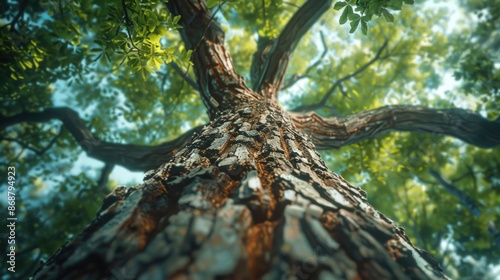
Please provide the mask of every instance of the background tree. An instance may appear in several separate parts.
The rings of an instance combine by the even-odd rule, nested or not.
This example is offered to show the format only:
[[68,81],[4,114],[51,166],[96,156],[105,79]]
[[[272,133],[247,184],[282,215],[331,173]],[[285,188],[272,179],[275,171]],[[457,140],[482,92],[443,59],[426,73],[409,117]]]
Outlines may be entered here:
[[[311,9],[298,8],[304,3],[267,1],[251,3],[209,1],[214,16],[210,20],[219,20],[226,31],[226,46],[233,59],[235,70],[267,98],[276,98],[274,86],[282,84],[278,103],[294,112],[316,111],[321,117],[343,117],[389,104],[418,105],[437,108],[461,108],[475,111],[475,115],[462,110],[444,111],[441,119],[433,116],[434,111],[423,111],[419,117],[432,117],[433,125],[405,125],[397,122],[384,125],[384,114],[364,133],[335,139],[310,128],[319,117],[308,114],[296,117],[296,126],[313,135],[318,149],[339,148],[322,154],[330,168],[354,184],[368,191],[370,203],[404,227],[412,240],[438,258],[451,277],[487,277],[488,265],[498,258],[498,195],[498,149],[480,149],[498,144],[498,126],[480,130],[487,122],[478,115],[494,120],[499,113],[498,72],[498,6],[494,2],[468,1],[460,8],[451,3],[418,5],[391,16],[390,9],[399,9],[401,2],[391,1],[382,9],[369,1],[334,5],[340,12],[336,14],[327,2],[309,1]],[[1,53],[2,127],[2,166],[17,166],[17,213],[23,220],[17,229],[19,278],[31,274],[41,259],[45,260],[66,240],[73,237],[94,218],[104,196],[115,183],[107,180],[114,165],[122,165],[132,170],[147,171],[169,160],[166,156],[180,150],[209,118],[192,112],[205,112],[199,94],[209,100],[202,76],[199,63],[189,64],[188,59],[196,44],[185,47],[177,33],[169,30],[181,27],[183,19],[169,13],[166,6],[156,1],[145,3],[129,1],[105,2],[22,1],[18,3],[2,3]],[[82,150],[105,163],[100,171],[72,166]],[[379,138],[380,133],[391,128],[402,131],[417,130],[431,133],[425,135],[394,133]],[[365,21],[371,10],[393,23]],[[410,107],[397,107],[392,116],[404,118]],[[440,136],[442,132],[457,137],[473,145]],[[331,129],[336,122],[317,123]],[[73,110],[52,108],[61,105],[70,106]],[[354,123],[361,124],[362,115],[357,114]],[[347,33],[354,27],[360,30],[353,35]],[[454,78],[456,87],[447,86]],[[339,27],[338,21],[350,23]]]

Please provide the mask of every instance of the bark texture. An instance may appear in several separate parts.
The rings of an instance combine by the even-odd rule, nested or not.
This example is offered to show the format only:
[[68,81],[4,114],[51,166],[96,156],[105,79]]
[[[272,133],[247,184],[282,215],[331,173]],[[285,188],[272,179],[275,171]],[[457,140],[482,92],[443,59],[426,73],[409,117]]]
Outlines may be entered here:
[[492,148],[500,144],[500,117],[493,121],[488,120],[479,115],[467,110],[455,108],[451,109],[432,109],[419,106],[399,105],[397,106],[387,106],[354,114],[343,118],[324,118],[314,113],[302,114],[292,113],[294,122],[299,129],[313,137],[313,141],[318,149],[336,148],[379,136],[390,131],[422,132],[437,135],[448,135],[482,148]]
[[[365,191],[353,186],[327,168],[315,150],[314,141],[323,149],[336,140],[337,134],[344,137],[343,144],[390,129],[409,130],[427,131],[428,126],[411,118],[419,114],[399,112],[396,119],[391,110],[370,111],[342,119],[324,119],[314,114],[288,114],[277,107],[275,100],[291,53],[302,36],[320,15],[330,7],[331,1],[308,0],[290,20],[282,34],[275,40],[261,43],[252,67],[256,91],[250,90],[235,70],[229,54],[224,45],[224,33],[202,0],[172,0],[167,3],[170,13],[181,16],[181,34],[187,47],[193,50],[192,58],[199,91],[212,121],[202,129],[195,130],[168,143],[163,165],[146,173],[144,184],[132,188],[118,187],[106,198],[94,221],[78,236],[66,244],[36,271],[34,279],[329,279],[447,279],[438,264],[425,252],[412,245],[402,229],[367,203]],[[94,139],[81,123],[73,124],[75,138]],[[461,125],[450,134],[457,137],[476,132],[471,126]],[[135,155],[147,153],[139,147],[129,146]],[[487,138],[498,144],[498,134],[492,134]],[[421,110],[424,120],[429,120],[430,111]],[[108,158],[114,158],[109,152],[120,150],[115,147],[107,150]],[[16,124],[16,116],[3,119]],[[442,119],[437,125],[447,125]]]
[[36,272],[35,279],[162,279],[184,277],[195,279],[253,279],[257,278],[270,279],[446,279],[438,265],[427,253],[414,247],[405,235],[404,230],[369,205],[364,191],[351,185],[338,175],[331,172],[320,158],[308,136],[297,131],[289,117],[283,112],[264,102],[253,102],[221,113],[167,163],[147,173],[143,184],[134,188],[117,187],[106,199],[96,218],[83,233],[65,245]]

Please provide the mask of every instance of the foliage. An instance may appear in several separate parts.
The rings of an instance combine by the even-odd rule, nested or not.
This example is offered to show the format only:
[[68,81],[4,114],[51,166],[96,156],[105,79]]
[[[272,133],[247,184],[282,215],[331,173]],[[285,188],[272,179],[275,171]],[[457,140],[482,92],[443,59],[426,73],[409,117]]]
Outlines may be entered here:
[[389,22],[394,22],[394,15],[389,12],[388,9],[397,10],[401,10],[403,6],[403,3],[412,5],[414,0],[398,0],[382,1],[360,0],[354,1],[350,0],[348,1],[339,1],[335,3],[334,8],[336,10],[343,10],[339,20],[339,24],[344,24],[349,20],[351,26],[349,33],[353,33],[361,23],[361,27],[362,33],[366,35],[368,31],[368,22],[371,21],[374,15],[378,16],[382,16]]
[[[193,79],[194,75],[189,61],[190,51],[185,49],[177,32],[179,19],[171,16],[160,1],[51,1],[1,1],[0,22],[0,103],[0,115],[10,115],[64,105],[77,109],[87,125],[100,139],[116,142],[155,145],[173,138],[190,128],[206,122],[205,110],[196,91],[183,76]],[[416,104],[439,108],[457,107],[470,109],[492,119],[500,112],[499,40],[500,5],[487,1],[467,0],[460,8],[453,1],[415,4],[408,0],[375,1],[371,0],[337,1],[300,42],[292,58],[285,79],[291,85],[280,93],[280,103],[290,109],[319,102],[337,81],[367,65],[387,41],[378,58],[357,74],[340,82],[317,112],[325,116],[343,116],[388,104]],[[451,277],[486,277],[488,264],[498,264],[499,253],[486,229],[490,220],[500,227],[500,154],[498,148],[490,150],[479,149],[450,138],[404,133],[392,133],[382,138],[368,140],[337,150],[323,152],[323,157],[334,171],[368,191],[370,203],[404,227],[414,242],[437,257]],[[94,216],[105,195],[97,184],[102,164],[84,165],[78,159],[83,151],[58,121],[40,124],[26,123],[1,130],[1,164],[3,169],[14,164],[17,170],[18,216],[19,268],[24,268],[24,278],[68,239],[79,232]],[[248,79],[252,54],[258,45],[251,38],[275,38],[303,1],[208,1],[226,32],[226,42],[239,73]],[[430,169],[436,170],[475,201],[483,214],[475,216],[429,174]],[[108,181],[105,192],[115,186],[118,181]],[[482,269],[470,259],[483,260]],[[374,16],[386,19],[373,22]],[[362,32],[352,33],[360,26]]]

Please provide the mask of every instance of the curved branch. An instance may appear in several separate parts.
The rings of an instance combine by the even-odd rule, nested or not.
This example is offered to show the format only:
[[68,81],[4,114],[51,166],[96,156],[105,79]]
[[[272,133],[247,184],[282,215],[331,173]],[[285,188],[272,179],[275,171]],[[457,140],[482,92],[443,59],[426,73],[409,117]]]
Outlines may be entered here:
[[301,38],[313,25],[321,16],[325,12],[331,7],[332,0],[308,0],[292,17],[280,34],[278,38],[274,41],[271,49],[267,55],[262,67],[255,67],[258,69],[262,69],[262,73],[259,75],[259,79],[255,81],[255,90],[261,95],[272,102],[276,102],[276,95],[281,86],[282,81],[288,65],[289,58]]
[[500,118],[490,121],[470,111],[462,109],[432,109],[416,106],[398,105],[400,106],[387,106],[367,111],[341,118],[324,118],[314,113],[303,114],[291,113],[295,125],[304,132],[310,135],[318,149],[324,149],[337,148],[371,138],[377,137],[389,131],[423,132],[454,137],[473,145],[483,148],[492,148],[500,144]]
[[72,108],[63,107],[46,109],[42,112],[27,112],[8,117],[0,116],[0,129],[17,124],[25,122],[46,122],[53,119],[57,119],[61,121],[82,148],[86,151],[89,156],[107,163],[120,165],[130,170],[139,171],[145,171],[156,168],[167,161],[190,140],[195,133],[201,130],[202,125],[192,129],[175,139],[156,146],[152,146],[112,143],[99,140],[93,136],[79,116]]
[[242,77],[236,73],[232,60],[224,44],[224,32],[214,19],[214,17],[206,5],[205,1],[197,0],[175,0],[167,2],[167,6],[173,16],[181,16],[180,22],[183,28],[179,29],[182,38],[187,48],[193,50],[192,59],[202,99],[209,111],[209,115],[213,117],[217,111],[221,111],[232,107],[249,99],[256,100],[262,99],[250,90],[246,85]]

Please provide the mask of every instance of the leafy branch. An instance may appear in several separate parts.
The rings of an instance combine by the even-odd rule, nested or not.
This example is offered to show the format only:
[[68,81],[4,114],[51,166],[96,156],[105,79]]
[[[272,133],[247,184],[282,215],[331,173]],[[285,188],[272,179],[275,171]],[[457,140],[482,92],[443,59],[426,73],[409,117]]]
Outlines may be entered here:
[[343,11],[338,22],[342,25],[349,21],[350,25],[349,33],[353,33],[358,27],[361,24],[362,33],[366,35],[368,32],[368,22],[371,21],[374,15],[379,17],[382,16],[389,22],[394,22],[394,16],[387,9],[396,10],[402,10],[403,3],[410,5],[414,4],[414,0],[388,0],[390,1],[382,0],[348,0],[346,1],[339,1],[335,3],[334,8],[336,10],[343,10]]
[[10,27],[9,31],[12,32],[16,31],[15,28],[15,26],[22,17],[28,4],[29,0],[24,0],[21,2],[20,3],[18,12],[10,22],[0,27],[0,29],[4,28],[5,27],[10,26]]
[[181,27],[179,24],[180,17],[168,14],[165,8],[156,8],[157,3],[140,3],[133,2],[128,5],[126,0],[120,0],[120,9],[110,6],[107,19],[101,24],[100,29],[101,33],[94,42],[100,47],[91,49],[98,54],[95,60],[100,60],[100,63],[105,66],[111,63],[113,55],[118,54],[120,61],[120,65],[124,63],[135,71],[141,71],[143,77],[145,80],[145,71],[153,73],[159,70],[163,64],[167,64],[173,61],[179,64],[189,64],[190,51],[182,50],[180,51],[172,47],[164,46],[161,41],[164,35],[171,30],[177,29]]

